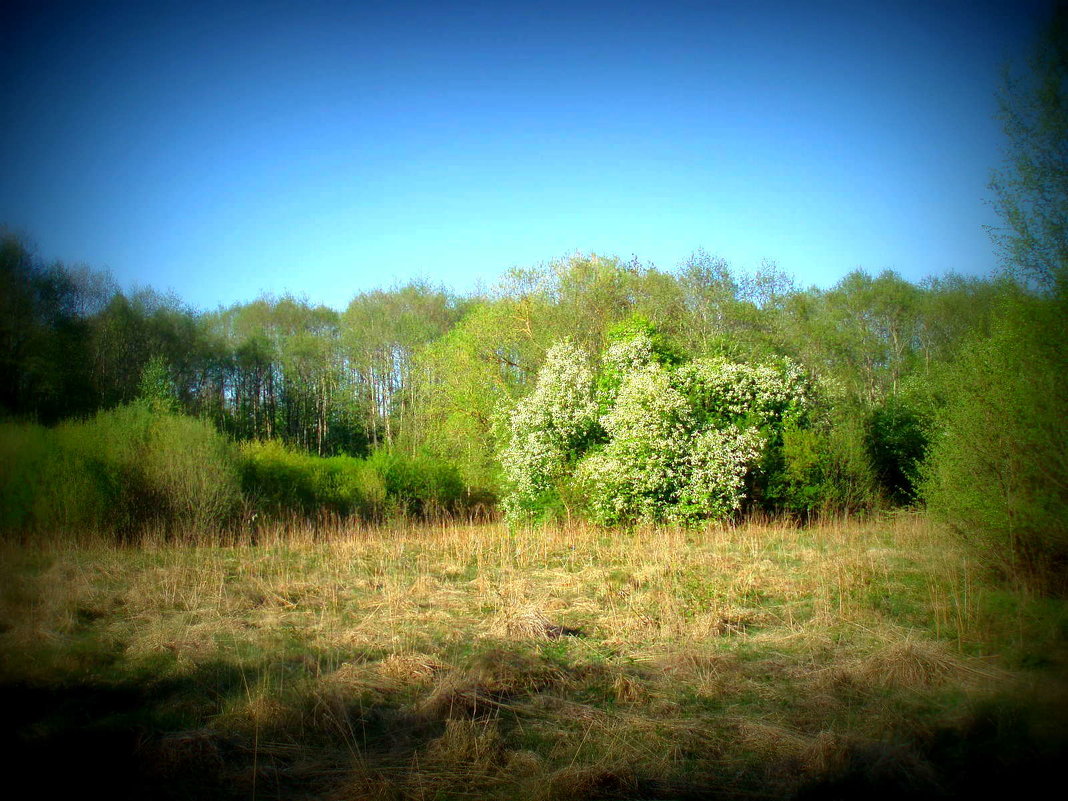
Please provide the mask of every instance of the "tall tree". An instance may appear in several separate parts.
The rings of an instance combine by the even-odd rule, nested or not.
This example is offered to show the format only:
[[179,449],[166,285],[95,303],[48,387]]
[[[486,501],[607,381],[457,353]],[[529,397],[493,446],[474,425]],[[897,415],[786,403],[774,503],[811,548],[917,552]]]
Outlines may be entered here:
[[999,99],[1000,115],[1008,141],[1006,165],[995,173],[991,184],[996,196],[995,206],[1004,224],[992,232],[1006,266],[1015,273],[1047,291],[1058,286],[1061,292],[1068,291],[1068,3],[1060,2],[1034,50],[1028,70],[1017,74],[1007,69]]
[[14,235],[5,234],[0,237],[0,409],[16,415],[33,417],[44,422],[53,422],[67,416],[87,413],[95,407],[96,399],[90,376],[85,312],[96,307],[100,301],[93,293],[107,290],[107,280],[94,281],[83,272],[73,273],[59,263],[43,264],[25,243]]
[[461,315],[461,306],[455,298],[443,290],[425,283],[414,282],[389,290],[380,290],[362,294],[352,300],[341,319],[341,350],[354,381],[353,388],[362,398],[372,443],[392,445],[407,437],[406,429],[412,422],[418,351],[445,334]]

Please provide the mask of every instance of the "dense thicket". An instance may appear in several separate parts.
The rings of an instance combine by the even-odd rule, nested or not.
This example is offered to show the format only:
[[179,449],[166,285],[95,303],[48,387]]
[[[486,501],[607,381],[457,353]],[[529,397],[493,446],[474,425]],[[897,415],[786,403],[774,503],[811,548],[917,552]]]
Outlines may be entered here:
[[[587,354],[600,354],[639,320],[666,364],[722,362],[749,366],[788,358],[824,389],[803,426],[781,426],[759,470],[748,471],[746,498],[767,508],[803,513],[824,509],[860,509],[884,501],[911,502],[918,463],[923,455],[932,407],[942,402],[932,390],[969,336],[987,331],[996,299],[1006,291],[992,281],[952,276],[913,285],[895,274],[854,272],[830,289],[801,289],[771,264],[747,275],[700,251],[674,271],[592,255],[577,255],[537,268],[511,271],[491,292],[464,298],[422,283],[360,294],[341,312],[285,295],[203,313],[151,290],[123,293],[105,276],[40,261],[12,235],[2,239],[0,361],[3,412],[8,418],[48,425],[126,406],[139,398],[210,424],[232,442],[277,442],[282,450],[244,448],[276,466],[300,454],[364,459],[381,450],[429,466],[451,464],[467,496],[484,500],[502,487],[500,450],[507,445],[506,416],[533,388],[551,345],[565,338]],[[292,488],[290,507],[306,511],[320,494],[336,512],[378,508],[370,497],[341,501],[339,495]]]
[[395,517],[419,519],[486,515],[482,499],[466,490],[454,465],[425,456],[410,456],[383,448],[367,459],[348,456],[320,457],[284,446],[280,441],[249,441],[236,446],[209,422],[174,412],[156,403],[143,399],[99,413],[84,421],[68,421],[51,428],[24,422],[0,422],[0,531],[33,538],[88,532],[127,538],[151,531],[178,537],[225,530],[254,533],[259,524],[270,520],[306,524],[333,523],[348,516],[373,522]]
[[[128,294],[92,271],[43,264],[13,236],[2,242],[0,355],[5,423],[0,429],[0,524],[6,531],[218,527],[274,518],[323,520],[352,515],[373,520],[392,515],[484,514],[509,496],[514,519],[573,513],[608,524],[642,520],[694,522],[753,509],[804,517],[916,502],[921,487],[936,514],[976,546],[983,559],[1014,575],[1039,576],[1047,588],[1064,576],[1067,458],[1061,426],[1067,414],[1063,291],[1018,280],[948,276],[913,284],[892,273],[851,273],[830,289],[799,288],[769,264],[749,275],[699,251],[676,270],[581,254],[534,269],[512,271],[491,292],[462,298],[422,283],[357,295],[343,313],[286,296],[201,313],[150,289]],[[515,421],[539,402],[538,378],[564,340],[580,355],[588,424],[561,446],[556,464],[522,493]],[[761,375],[775,365],[793,365],[811,388],[802,413],[763,420],[755,406],[730,417],[699,389]],[[677,436],[645,441],[660,425],[646,410],[676,399]],[[638,335],[646,338],[647,363],[612,367],[612,352]]]

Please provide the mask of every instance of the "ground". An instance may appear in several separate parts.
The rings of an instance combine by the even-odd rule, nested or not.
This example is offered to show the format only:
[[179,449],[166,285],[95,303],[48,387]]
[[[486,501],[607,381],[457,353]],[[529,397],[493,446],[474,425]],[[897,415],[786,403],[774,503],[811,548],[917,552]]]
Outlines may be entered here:
[[606,530],[577,524],[521,531],[494,524],[260,530],[246,542],[221,546],[207,535],[177,544],[152,539],[123,547],[83,537],[76,545],[57,539],[0,547],[0,702],[5,710],[3,754],[45,797],[102,788],[110,797],[207,798],[791,798],[900,796],[942,798],[1020,790],[1054,772],[1068,748],[1064,676],[1067,605],[1007,587],[921,515],[903,514],[865,521],[832,521],[809,527],[757,522],[701,529]]

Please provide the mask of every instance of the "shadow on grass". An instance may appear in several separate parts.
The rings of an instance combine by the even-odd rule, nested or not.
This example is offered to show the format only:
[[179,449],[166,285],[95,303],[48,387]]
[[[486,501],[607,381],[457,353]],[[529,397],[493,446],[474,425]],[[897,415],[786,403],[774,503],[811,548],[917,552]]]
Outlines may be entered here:
[[216,704],[222,695],[238,690],[249,677],[236,668],[215,663],[181,679],[152,682],[65,681],[53,684],[8,682],[0,686],[0,706],[4,711],[5,724],[0,739],[0,752],[10,759],[9,784],[31,788],[38,797],[67,797],[144,798],[237,797],[233,786],[226,783],[224,755],[214,748],[171,757],[166,746],[166,734]]
[[1063,698],[1043,700],[1031,694],[1009,691],[980,702],[955,724],[928,729],[918,723],[917,728],[888,741],[844,742],[827,767],[802,785],[795,797],[796,801],[813,801],[817,799],[909,799],[930,800],[1044,797],[1063,781],[1064,760],[1068,757],[1068,711]]
[[[189,799],[309,798],[334,797],[357,774],[381,777],[373,792],[361,794],[348,784],[348,797],[417,797],[410,779],[430,745],[456,720],[482,721],[487,709],[513,698],[533,698],[554,691],[529,659],[495,653],[475,659],[465,675],[440,684],[414,712],[410,699],[388,698],[367,704],[354,697],[325,712],[312,696],[295,717],[279,717],[256,727],[228,725],[218,716],[280,666],[272,662],[253,670],[221,662],[202,664],[185,676],[163,679],[68,679],[52,683],[9,682],[0,685],[0,709],[4,715],[0,751],[8,762],[8,786],[31,788],[36,798]],[[1059,699],[1006,694],[975,707],[953,725],[902,732],[894,741],[877,742],[839,737],[825,756],[824,765],[798,782],[789,780],[790,762],[750,766],[728,778],[717,761],[731,744],[716,746],[717,755],[694,754],[694,773],[670,777],[632,775],[625,781],[592,772],[581,785],[545,797],[670,799],[679,798],[914,799],[976,798],[1026,794],[1058,779],[1068,752],[1068,716]],[[511,743],[518,723],[507,715],[493,718],[505,743]],[[523,683],[505,681],[510,676],[525,676]],[[490,704],[465,704],[479,698]]]

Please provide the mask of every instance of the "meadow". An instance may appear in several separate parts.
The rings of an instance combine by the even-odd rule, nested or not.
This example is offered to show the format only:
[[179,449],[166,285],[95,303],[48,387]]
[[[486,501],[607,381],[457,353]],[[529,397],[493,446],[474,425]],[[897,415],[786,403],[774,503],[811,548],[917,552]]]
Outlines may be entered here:
[[904,512],[861,520],[830,520],[804,527],[769,521],[684,528],[605,529],[581,523],[518,530],[499,524],[353,524],[319,529],[271,524],[224,544],[207,536],[144,538],[129,544],[92,536],[0,544],[0,692],[6,720],[1,746],[13,786],[24,779],[44,797],[101,791],[110,798],[207,798],[450,799],[956,797],[1020,791],[1055,774],[1068,741],[1065,668],[1068,606],[991,579],[954,540],[920,514]]

